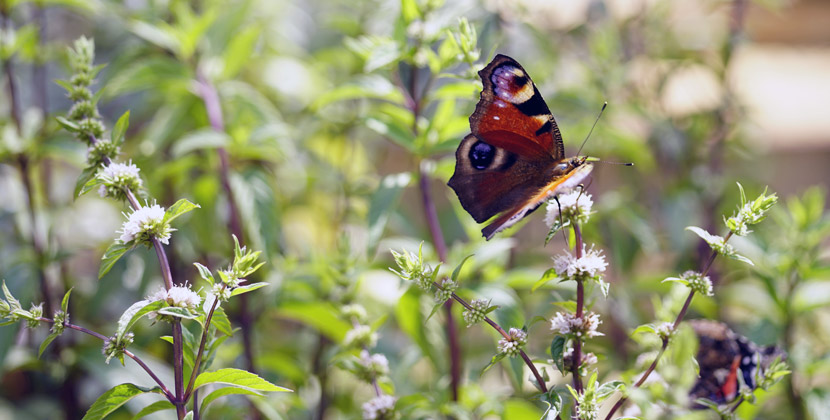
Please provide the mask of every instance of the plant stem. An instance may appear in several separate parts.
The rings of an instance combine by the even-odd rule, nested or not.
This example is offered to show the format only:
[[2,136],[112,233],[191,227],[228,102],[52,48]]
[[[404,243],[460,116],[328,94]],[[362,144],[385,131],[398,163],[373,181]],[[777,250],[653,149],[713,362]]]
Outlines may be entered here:
[[[667,348],[669,343],[669,339],[664,339],[660,350],[654,360],[646,371],[633,387],[636,388],[641,387],[649,376],[655,369],[659,361]],[[676,330],[684,318],[692,301],[695,294],[695,290],[691,290],[683,306],[677,316],[672,329]],[[606,416],[605,420],[611,420],[613,415],[624,403],[628,397],[621,397],[615,404]],[[702,273],[702,277],[706,277],[708,274],[718,253],[713,250]],[[724,244],[734,235],[731,231],[724,237]]]
[[[239,241],[240,245],[244,245],[244,232],[240,211],[235,200],[235,195],[230,182],[230,168],[229,155],[225,147],[218,147],[217,152],[220,162],[219,172],[221,184],[228,202],[229,212],[229,225],[231,233],[235,235]],[[225,133],[225,126],[221,106],[221,102],[217,90],[200,69],[196,68],[198,95],[202,98],[211,127],[216,132]],[[244,355],[247,371],[256,373],[254,360],[252,321],[247,294],[239,295],[239,308],[238,321],[241,327]]]
[[[572,373],[574,388],[578,393],[582,393],[582,382],[579,370],[581,366],[582,356],[582,338],[578,336],[574,342],[574,347],[572,367]],[[582,279],[576,279],[577,286],[576,311],[575,316],[582,321],[584,321],[584,283]],[[583,240],[579,223],[575,221],[573,228],[576,241],[576,247],[575,249],[576,259],[582,258],[583,254]],[[578,408],[579,403],[575,398],[575,404]]]
[[[187,389],[184,394],[184,401],[187,401],[193,389],[197,375],[198,375],[199,369],[206,344],[207,336],[209,332],[209,329],[212,318],[219,301],[218,297],[214,297],[214,301],[208,314],[205,321],[205,326],[204,326],[199,348],[193,365],[193,369],[188,384]],[[227,287],[223,284],[222,291]]]
[[[165,396],[171,403],[175,403],[175,397],[149,367],[137,356],[128,350],[124,350],[124,354],[131,358],[145,370],[152,379],[156,382],[163,392]],[[81,332],[99,339],[105,342],[109,340],[109,338],[99,333],[77,325],[69,323],[64,323],[64,327]],[[49,318],[39,317],[38,320],[40,321],[54,324],[54,320]]]

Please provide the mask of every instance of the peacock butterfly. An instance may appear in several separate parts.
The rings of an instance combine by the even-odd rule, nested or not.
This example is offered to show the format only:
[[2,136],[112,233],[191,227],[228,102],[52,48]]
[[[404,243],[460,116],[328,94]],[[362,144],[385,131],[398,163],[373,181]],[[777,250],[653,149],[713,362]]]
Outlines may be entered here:
[[507,56],[498,54],[479,74],[484,85],[474,113],[470,117],[471,133],[462,140],[457,150],[455,171],[448,184],[456,193],[463,208],[480,224],[496,217],[481,230],[487,241],[497,233],[515,224],[552,197],[572,190],[588,176],[592,168],[586,157],[566,157],[561,133],[547,105],[527,73],[517,61]]
[[[778,357],[785,358],[785,352],[776,346],[761,347],[733,331],[726,325],[720,322],[708,320],[691,320],[690,323],[698,337],[699,346],[696,358],[699,368],[699,377],[689,393],[692,401],[703,397],[718,404],[725,404],[735,400],[739,393],[741,382],[738,377],[740,375],[743,383],[752,390],[759,386],[756,382],[756,373],[765,371],[772,361]],[[704,408],[700,404],[693,408]]]

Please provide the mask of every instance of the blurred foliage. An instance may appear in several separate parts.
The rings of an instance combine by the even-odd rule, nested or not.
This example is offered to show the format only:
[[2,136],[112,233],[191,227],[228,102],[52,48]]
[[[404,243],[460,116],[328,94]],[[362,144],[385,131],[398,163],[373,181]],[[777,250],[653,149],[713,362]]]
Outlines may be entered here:
[[[737,176],[752,193],[761,190],[754,148],[743,138],[743,107],[731,91],[728,77],[734,49],[745,42],[738,13],[745,1],[643,2],[627,7],[596,0],[579,2],[570,21],[544,2],[406,0],[218,1],[153,0],[144,2],[0,0],[0,59],[4,67],[0,114],[0,276],[22,302],[44,300],[42,283],[48,284],[53,304],[72,286],[71,320],[108,335],[122,310],[158,286],[160,274],[152,251],[134,250],[97,281],[100,258],[122,221],[118,207],[91,195],[73,198],[74,182],[84,166],[86,150],[55,122],[71,104],[53,80],[67,77],[65,46],[82,33],[95,39],[101,71],[99,109],[110,126],[128,110],[131,120],[121,152],[141,168],[147,190],[166,207],[183,197],[201,205],[175,233],[169,251],[175,280],[196,280],[195,260],[211,268],[223,266],[231,252],[228,197],[224,192],[218,148],[228,152],[233,199],[242,215],[245,243],[269,262],[254,276],[271,284],[240,307],[227,308],[233,321],[253,315],[253,366],[266,380],[296,390],[253,402],[265,418],[316,418],[356,418],[375,391],[343,367],[358,351],[339,346],[352,325],[341,314],[342,305],[359,303],[368,310],[367,323],[380,335],[375,351],[387,355],[391,371],[383,389],[399,397],[407,418],[453,415],[457,418],[539,418],[543,412],[521,362],[506,361],[483,374],[500,336],[485,328],[462,329],[463,375],[460,401],[451,402],[443,313],[427,321],[432,299],[405,284],[386,268],[393,265],[389,248],[415,250],[423,240],[426,259],[437,261],[416,184],[428,176],[449,251],[447,268],[474,254],[460,274],[462,298],[487,298],[500,308],[491,315],[504,327],[530,325],[528,353],[543,365],[551,335],[545,323],[532,323],[532,316],[554,314],[550,303],[571,299],[572,286],[552,283],[531,293],[563,242],[558,237],[545,249],[543,229],[514,229],[488,243],[479,238],[478,228],[444,184],[454,168],[454,149],[464,135],[481,86],[475,74],[497,51],[518,59],[534,79],[556,117],[570,152],[575,151],[605,100],[611,105],[583,151],[604,160],[634,162],[634,168],[598,164],[590,188],[598,210],[586,240],[603,246],[610,262],[611,299],[591,302],[604,319],[605,336],[591,341],[587,350],[599,355],[600,381],[634,378],[643,368],[641,357],[660,344],[629,332],[640,323],[671,320],[683,303],[685,290],[659,281],[701,264],[700,240],[682,229],[691,224],[714,232],[739,201],[731,191]],[[791,198],[737,248],[757,264],[753,269],[722,259],[715,265],[716,297],[696,297],[691,315],[724,320],[759,344],[779,343],[787,349],[794,374],[786,382],[738,411],[743,418],[817,418],[828,409],[828,276],[825,241],[829,233],[822,188]],[[99,343],[85,336],[65,334],[38,360],[35,349],[49,332],[0,327],[0,417],[76,418],[105,390],[121,382],[151,383],[135,365],[104,365]],[[632,396],[648,419],[671,415],[646,404],[654,398],[684,404],[685,391],[694,380],[693,337],[682,330],[658,372],[673,382],[653,385]],[[670,89],[689,72],[702,73],[715,87],[716,101],[688,109],[671,105]],[[165,378],[171,377],[163,327],[143,325],[133,346]],[[215,356],[214,365],[246,367],[245,343],[238,332]],[[212,129],[202,94],[206,85],[217,88],[225,130]],[[226,418],[249,408],[243,398],[232,396],[211,405],[206,418]],[[127,419],[143,406],[129,402],[116,415]],[[567,381],[549,367],[552,385]],[[7,95],[10,70],[17,96]],[[524,224],[541,224],[537,214]]]

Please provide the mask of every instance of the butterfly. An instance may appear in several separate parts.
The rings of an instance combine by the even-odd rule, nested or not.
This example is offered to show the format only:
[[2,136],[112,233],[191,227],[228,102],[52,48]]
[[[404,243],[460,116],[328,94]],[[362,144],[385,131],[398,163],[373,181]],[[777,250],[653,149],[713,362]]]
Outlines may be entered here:
[[555,119],[531,78],[517,61],[499,53],[479,74],[484,85],[477,106],[470,118],[471,133],[462,140],[457,150],[455,171],[448,184],[455,192],[463,208],[480,224],[492,219],[481,231],[487,241],[497,233],[517,223],[550,198],[572,190],[588,176],[592,168],[586,157],[565,157],[563,140]]
[[[773,346],[761,347],[733,331],[723,323],[709,320],[695,320],[689,321],[698,338],[699,345],[696,357],[699,367],[699,378],[690,391],[692,402],[699,398],[705,398],[720,405],[733,401],[738,395],[741,384],[738,375],[747,387],[753,389],[757,387],[756,374],[766,369],[774,359],[785,356],[783,349]],[[704,408],[700,404],[694,408]]]

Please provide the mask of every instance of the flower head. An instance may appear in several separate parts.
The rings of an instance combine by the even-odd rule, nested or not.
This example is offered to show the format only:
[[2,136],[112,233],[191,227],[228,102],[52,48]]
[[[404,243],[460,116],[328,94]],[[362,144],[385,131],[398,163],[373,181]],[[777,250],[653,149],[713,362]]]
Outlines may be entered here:
[[127,221],[123,225],[121,230],[120,241],[125,244],[144,244],[151,245],[151,238],[156,237],[162,244],[167,244],[173,230],[165,219],[165,209],[155,203],[154,205],[141,207],[130,214]]
[[102,348],[102,352],[106,357],[106,363],[108,364],[113,357],[118,358],[123,363],[123,357],[126,349],[134,340],[134,334],[130,332],[124,335],[120,340],[115,336],[110,337],[104,341],[104,344]]
[[[169,306],[183,308],[193,311],[197,310],[201,302],[201,298],[198,293],[193,291],[187,283],[183,286],[174,286],[168,290],[161,288],[145,299],[150,302],[165,301]],[[148,315],[152,320],[158,316],[158,312],[152,312]]]
[[436,303],[443,303],[450,299],[455,291],[459,287],[458,283],[446,277],[441,283],[441,287],[436,289],[435,295],[435,299]]
[[137,191],[142,185],[142,181],[139,175],[139,168],[130,161],[128,164],[114,162],[101,169],[96,175],[101,184],[99,188],[99,196],[104,197],[110,196],[121,199],[125,199],[124,189],[128,189],[132,191]]
[[[563,374],[567,374],[567,373],[572,371],[573,367],[574,351],[574,347],[569,347],[562,353],[563,361]],[[589,353],[583,352],[581,355],[581,360],[580,369],[597,363],[599,358],[593,353]],[[554,360],[549,360],[549,364],[555,364]]]
[[583,248],[582,257],[577,258],[570,253],[561,254],[554,257],[554,269],[559,277],[565,279],[599,279],[601,273],[605,271],[608,264],[601,250],[595,250],[593,244],[590,249]]
[[362,371],[359,376],[360,376],[365,380],[370,381],[378,377],[388,375],[389,373],[389,363],[387,358],[382,354],[377,353],[372,354],[365,349],[361,351],[359,362]]
[[401,254],[393,250],[391,252],[395,261],[398,266],[399,270],[389,269],[404,280],[415,282],[422,290],[427,291],[431,288],[438,274],[438,270],[433,268],[424,262],[423,258],[422,247],[422,243],[417,254],[404,250]]
[[508,338],[503,338],[498,341],[498,352],[513,357],[520,354],[520,350],[527,344],[527,333],[523,330],[515,328],[510,328],[508,332]]
[[382,395],[377,397],[376,397],[363,404],[362,408],[363,410],[363,420],[386,420],[394,418],[394,407],[397,399],[395,397],[388,395]]
[[342,343],[346,347],[374,347],[377,342],[377,333],[373,332],[370,326],[366,325],[358,325],[347,332]]
[[570,313],[559,312],[551,320],[551,329],[565,335],[572,335],[576,337],[580,337],[590,338],[605,335],[595,330],[601,322],[599,315],[593,312],[586,312],[581,319],[574,314]]
[[548,201],[545,219],[545,223],[550,227],[557,225],[562,221],[564,225],[574,221],[581,223],[587,222],[591,213],[593,202],[590,194],[587,194],[580,190],[575,190],[569,193],[557,196],[557,200],[552,200]]
[[470,302],[471,309],[464,309],[463,316],[468,328],[477,323],[483,321],[490,306],[490,301],[482,299],[475,299]]

